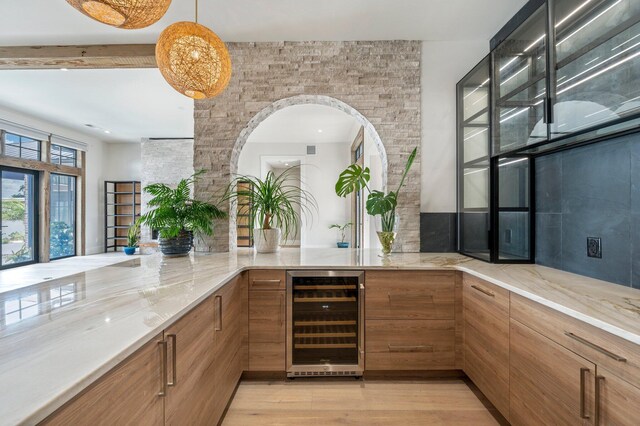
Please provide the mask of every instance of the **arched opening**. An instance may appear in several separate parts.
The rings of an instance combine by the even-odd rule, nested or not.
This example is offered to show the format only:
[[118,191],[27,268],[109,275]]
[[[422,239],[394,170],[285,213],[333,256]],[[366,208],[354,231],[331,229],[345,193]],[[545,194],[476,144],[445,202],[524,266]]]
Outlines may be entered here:
[[[289,167],[299,165],[299,175],[292,178],[299,179],[300,186],[312,193],[319,205],[318,212],[311,221],[303,220],[296,238],[290,238],[284,245],[307,247],[335,247],[341,236],[339,231],[329,229],[330,225],[352,222],[356,225],[347,230],[347,239],[353,247],[377,247],[377,238],[372,238],[373,222],[364,211],[365,194],[344,199],[335,195],[334,184],[340,172],[357,159],[372,170],[372,188],[382,189],[386,188],[387,172],[387,161],[386,152],[379,135],[371,123],[360,113],[352,107],[336,99],[325,96],[298,96],[278,101],[259,112],[240,133],[233,150],[230,167],[232,176],[249,175],[262,178],[270,171],[276,174]],[[230,247],[250,245],[251,240],[249,219],[236,216],[237,211],[232,205],[230,211]]]

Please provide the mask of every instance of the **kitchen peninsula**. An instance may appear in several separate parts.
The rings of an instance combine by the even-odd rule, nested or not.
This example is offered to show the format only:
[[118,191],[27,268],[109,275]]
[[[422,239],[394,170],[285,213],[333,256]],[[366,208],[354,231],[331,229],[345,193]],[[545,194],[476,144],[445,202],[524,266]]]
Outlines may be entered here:
[[[407,295],[430,291],[430,273],[451,274],[451,298],[444,301],[452,306],[455,342],[453,364],[432,369],[465,371],[501,412],[513,422],[519,410],[514,374],[523,382],[536,366],[529,361],[523,362],[525,369],[513,362],[527,357],[543,344],[553,345],[558,360],[579,358],[574,352],[598,365],[598,380],[594,368],[582,367],[568,389],[580,388],[580,374],[588,385],[580,412],[612,416],[616,415],[603,400],[594,406],[592,382],[608,390],[605,395],[617,404],[615,389],[607,388],[621,382],[636,393],[625,393],[622,414],[629,416],[636,410],[639,391],[626,381],[637,381],[640,361],[640,291],[536,265],[493,265],[455,254],[397,253],[385,258],[373,250],[311,249],[284,249],[279,254],[255,255],[251,250],[171,259],[157,255],[143,256],[29,287],[51,295],[51,288],[71,288],[64,304],[52,299],[40,302],[41,314],[5,327],[0,332],[0,379],[7,390],[0,397],[0,424],[35,424],[45,419],[56,425],[56,415],[68,415],[75,403],[91,393],[91,383],[102,381],[101,377],[139,355],[150,342],[153,346],[152,355],[159,359],[157,345],[167,341],[168,330],[178,328],[181,318],[199,309],[206,301],[233,285],[238,288],[219,297],[220,308],[237,304],[233,316],[235,323],[227,323],[220,315],[226,315],[212,303],[211,326],[225,330],[232,326],[238,336],[237,377],[233,377],[227,397],[217,411],[221,416],[243,370],[248,371],[250,337],[246,318],[250,282],[246,271],[324,270],[365,270],[364,288],[367,296],[369,280],[379,286],[381,276],[396,290],[389,290],[389,297],[403,285],[413,285]],[[473,359],[480,363],[503,355],[507,357],[494,378],[474,375]],[[488,329],[490,341],[498,339],[485,354],[475,349],[478,333]],[[376,333],[369,327],[378,321],[369,320],[371,306],[366,298],[366,355],[375,343],[367,340]],[[399,354],[400,358],[419,360],[422,351],[411,349]],[[424,305],[443,303],[442,294],[437,297],[414,298]],[[500,374],[511,375],[511,386],[500,392]],[[411,271],[415,284],[397,277]],[[158,365],[146,365],[146,372],[162,372]],[[467,327],[474,327],[473,339],[463,337]],[[566,397],[576,401],[582,396],[579,389]],[[151,380],[156,393],[165,384]],[[612,371],[611,378],[603,379],[603,371]],[[411,370],[430,370],[428,364]],[[136,399],[135,387],[127,395]],[[548,320],[553,318],[555,325],[551,330]],[[424,351],[426,357],[438,348]],[[499,341],[504,331],[507,340]]]

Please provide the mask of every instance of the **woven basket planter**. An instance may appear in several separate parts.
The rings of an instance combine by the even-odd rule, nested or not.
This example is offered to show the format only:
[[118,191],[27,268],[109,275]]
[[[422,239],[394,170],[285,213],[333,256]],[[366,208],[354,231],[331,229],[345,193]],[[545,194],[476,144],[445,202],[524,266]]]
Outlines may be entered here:
[[167,256],[184,256],[188,255],[191,250],[193,246],[193,236],[192,232],[186,231],[182,231],[180,235],[176,237],[167,239],[160,237],[159,240],[159,246],[162,253]]

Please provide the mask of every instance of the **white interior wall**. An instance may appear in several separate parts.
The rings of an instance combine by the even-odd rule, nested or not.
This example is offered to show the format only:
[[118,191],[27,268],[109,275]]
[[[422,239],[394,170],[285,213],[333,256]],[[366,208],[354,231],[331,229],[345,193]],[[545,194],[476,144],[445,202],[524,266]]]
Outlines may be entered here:
[[440,212],[456,212],[456,84],[463,77],[485,56],[489,53],[489,41],[458,41],[446,42],[424,41],[422,48],[422,111],[421,212],[439,213]]
[[261,163],[261,157],[267,156],[272,157],[283,156],[281,158],[302,157],[302,177],[304,187],[314,195],[318,204],[318,211],[312,221],[307,221],[304,226],[301,244],[307,247],[335,247],[336,241],[336,235],[334,231],[329,229],[330,224],[347,222],[350,215],[350,206],[347,199],[339,197],[335,194],[334,185],[339,175],[350,163],[350,143],[324,143],[316,145],[317,149],[317,155],[306,155],[306,144],[254,143],[249,142],[244,147],[239,158],[238,172],[242,175],[262,176]]
[[[386,190],[383,188],[382,173],[382,162],[376,146],[370,135],[366,131],[364,135],[365,146],[364,148],[365,156],[364,160],[365,166],[370,168],[370,173],[371,179],[369,185],[372,190]],[[363,247],[368,248],[377,248],[381,247],[377,234],[375,222],[376,218],[369,216],[365,211],[364,224]],[[367,195],[365,190],[365,201]]]
[[[294,246],[301,246],[302,224],[302,219],[296,229],[292,230],[292,234],[284,241],[283,245]],[[301,187],[301,167],[288,171],[288,176],[285,180],[285,185]],[[288,170],[288,166],[284,168],[273,168],[272,170],[275,176],[278,177]],[[300,215],[301,213],[301,208],[300,204],[294,203],[293,208]],[[296,201],[300,202],[300,197],[296,197]]]
[[105,143],[104,148],[105,153],[104,160],[104,179],[116,181],[121,180],[130,180],[141,181],[142,175],[141,143]]
[[94,254],[102,252],[104,247],[104,193],[103,182],[105,147],[105,143],[99,139],[55,124],[4,108],[0,108],[0,117],[6,120],[47,132],[70,138],[87,144],[86,159],[86,241],[86,254]]

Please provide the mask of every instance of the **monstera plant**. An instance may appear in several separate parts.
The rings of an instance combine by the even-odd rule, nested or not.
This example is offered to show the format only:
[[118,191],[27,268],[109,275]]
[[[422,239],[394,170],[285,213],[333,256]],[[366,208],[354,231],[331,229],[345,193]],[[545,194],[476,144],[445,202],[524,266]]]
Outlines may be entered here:
[[417,154],[417,148],[415,148],[409,156],[400,182],[396,190],[387,193],[377,190],[373,190],[369,187],[370,175],[370,169],[356,164],[351,165],[341,173],[335,187],[336,194],[341,197],[345,197],[350,194],[356,192],[366,189],[369,194],[366,203],[366,210],[369,215],[380,218],[378,222],[376,222],[377,232],[384,254],[390,253],[397,234],[397,230],[399,223],[399,218],[396,211],[399,194],[405,183],[406,177],[414,161]]

